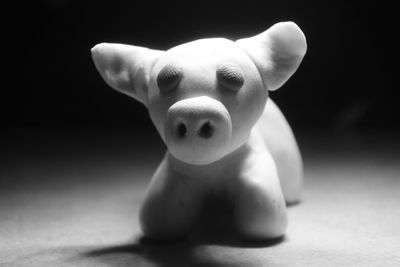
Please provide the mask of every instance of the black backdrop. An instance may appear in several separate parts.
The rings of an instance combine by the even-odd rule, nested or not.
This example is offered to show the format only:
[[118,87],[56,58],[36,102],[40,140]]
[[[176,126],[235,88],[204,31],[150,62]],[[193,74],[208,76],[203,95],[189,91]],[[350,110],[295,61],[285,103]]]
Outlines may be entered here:
[[197,1],[193,2],[149,1],[104,1],[42,0],[19,4],[13,8],[12,19],[4,23],[8,37],[5,42],[8,48],[3,50],[3,57],[11,59],[6,65],[7,70],[1,92],[1,112],[3,119],[2,128],[24,125],[37,126],[48,125],[61,126],[88,125],[121,125],[126,128],[138,121],[149,121],[145,108],[131,99],[108,88],[96,71],[90,57],[90,48],[100,42],[118,42],[145,46],[158,49],[167,49],[180,43],[206,37],[224,37],[235,39],[257,34],[278,21],[292,20],[297,23],[305,33],[308,41],[308,53],[298,71],[286,85],[271,95],[281,108],[295,128],[362,129],[398,129],[397,87],[397,64],[396,59],[399,49],[396,39],[399,31],[395,23],[394,4],[390,5],[381,1],[372,3],[365,2],[357,3],[343,0],[333,1],[240,1]]

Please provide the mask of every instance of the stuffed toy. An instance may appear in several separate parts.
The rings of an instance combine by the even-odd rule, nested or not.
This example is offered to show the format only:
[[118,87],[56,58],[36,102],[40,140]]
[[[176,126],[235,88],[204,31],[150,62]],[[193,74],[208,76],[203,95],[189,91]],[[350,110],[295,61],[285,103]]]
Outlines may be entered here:
[[306,39],[299,27],[294,22],[282,22],[255,36],[234,41],[222,38],[202,39],[179,45],[166,51],[162,51],[124,44],[102,43],[92,48],[92,55],[96,68],[109,86],[137,100],[147,107],[151,119],[168,149],[163,159],[151,180],[139,214],[140,225],[145,236],[154,239],[174,239],[186,236],[191,230],[206,198],[211,195],[222,197],[233,207],[233,219],[229,223],[234,224],[238,235],[246,239],[273,239],[283,235],[287,226],[286,204],[299,202],[303,178],[302,159],[290,126],[277,106],[269,97],[269,92],[279,89],[296,71],[306,52]]

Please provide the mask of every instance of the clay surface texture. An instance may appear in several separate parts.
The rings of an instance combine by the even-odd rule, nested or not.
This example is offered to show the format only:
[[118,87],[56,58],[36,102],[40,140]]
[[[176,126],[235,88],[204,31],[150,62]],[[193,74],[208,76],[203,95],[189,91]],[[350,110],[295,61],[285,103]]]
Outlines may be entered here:
[[272,239],[283,235],[287,225],[286,203],[299,202],[303,178],[302,159],[290,126],[277,106],[269,97],[269,92],[280,88],[296,70],[306,52],[306,42],[304,34],[294,22],[282,22],[255,36],[234,41],[222,38],[202,39],[180,45],[164,51],[129,45],[110,43],[97,44],[91,51],[97,69],[106,82],[113,88],[136,99],[146,106],[151,119],[168,149],[163,159],[151,180],[139,216],[141,228],[145,236],[155,239],[174,239],[186,236],[193,228],[206,200],[213,196],[224,200],[232,210],[232,218],[225,223],[233,225],[238,235],[246,239]]

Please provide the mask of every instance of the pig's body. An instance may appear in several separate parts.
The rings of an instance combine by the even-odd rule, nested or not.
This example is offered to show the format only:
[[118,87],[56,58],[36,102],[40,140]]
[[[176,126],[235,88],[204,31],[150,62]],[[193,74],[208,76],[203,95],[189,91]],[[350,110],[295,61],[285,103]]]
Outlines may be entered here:
[[297,144],[289,125],[278,107],[269,99],[262,115],[251,132],[248,140],[243,146],[215,162],[205,165],[197,165],[189,164],[177,159],[168,152],[154,175],[141,212],[141,219],[143,230],[160,239],[168,239],[186,234],[194,223],[206,199],[215,196],[225,198],[225,202],[232,204],[236,221],[236,226],[243,236],[253,239],[267,239],[279,237],[286,227],[287,223],[285,203],[293,203],[299,201],[302,183],[302,163]]

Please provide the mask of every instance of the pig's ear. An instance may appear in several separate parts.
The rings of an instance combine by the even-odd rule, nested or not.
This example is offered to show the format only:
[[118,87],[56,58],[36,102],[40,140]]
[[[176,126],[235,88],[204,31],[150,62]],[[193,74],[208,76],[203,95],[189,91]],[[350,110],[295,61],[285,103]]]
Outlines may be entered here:
[[128,95],[136,99],[146,105],[146,94],[148,86],[148,82],[151,69],[163,51],[149,49],[142,47],[120,44],[102,43],[95,46],[91,49],[92,57],[97,69],[107,84],[118,91]]
[[237,43],[252,59],[255,63],[260,72],[264,83],[269,90],[275,90],[282,86],[291,76],[296,70],[300,64],[306,52],[307,48],[306,40],[304,35],[300,28],[293,22],[282,22],[274,25],[264,32],[252,37],[238,40]]

